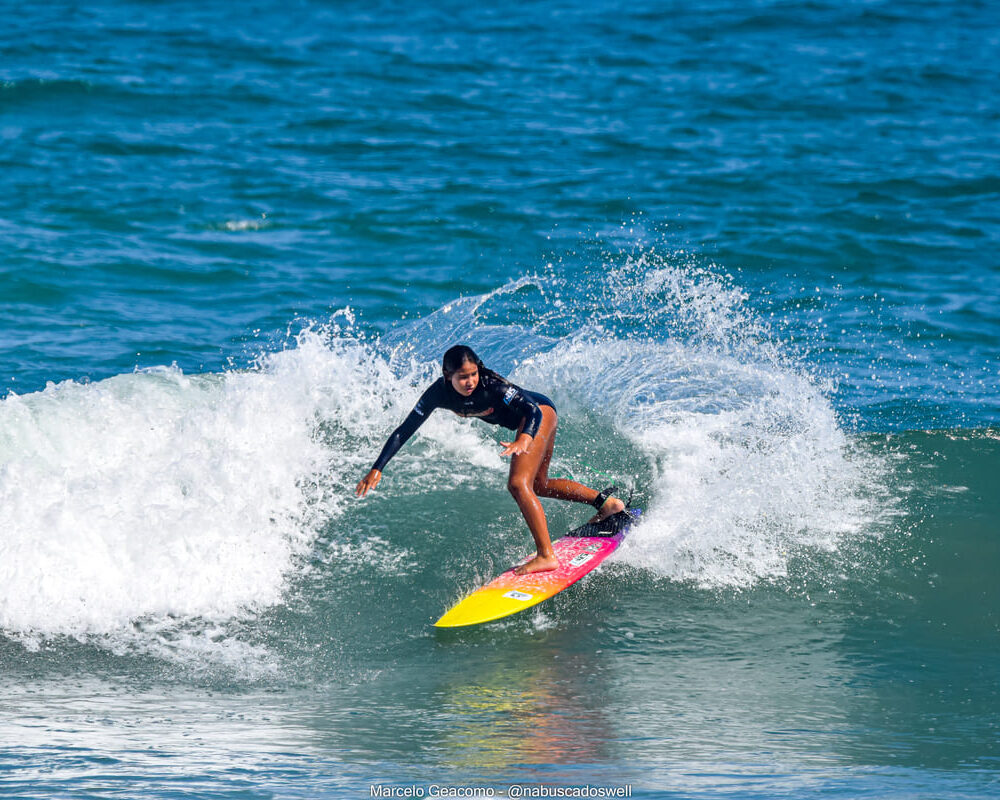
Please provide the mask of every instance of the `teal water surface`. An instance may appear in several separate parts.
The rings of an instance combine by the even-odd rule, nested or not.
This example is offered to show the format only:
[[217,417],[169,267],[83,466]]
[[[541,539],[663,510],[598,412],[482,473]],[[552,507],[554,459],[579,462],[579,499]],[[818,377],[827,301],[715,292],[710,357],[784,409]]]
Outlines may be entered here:
[[[1000,297],[1000,117],[996,108],[998,19],[989,2],[540,3],[491,9],[459,4],[171,3],[94,2],[5,8],[0,54],[0,792],[10,797],[371,797],[371,785],[474,787],[501,795],[511,786],[632,786],[633,797],[780,797],[975,798],[997,795],[1000,658],[998,512]],[[519,617],[468,631],[439,632],[430,625],[456,599],[530,551],[530,539],[507,489],[498,429],[437,414],[391,463],[376,493],[358,502],[351,491],[456,340],[471,343],[494,368],[555,400],[561,415],[552,473],[632,492],[645,518],[611,561],[571,590]],[[545,500],[553,532],[579,524],[587,510]]]

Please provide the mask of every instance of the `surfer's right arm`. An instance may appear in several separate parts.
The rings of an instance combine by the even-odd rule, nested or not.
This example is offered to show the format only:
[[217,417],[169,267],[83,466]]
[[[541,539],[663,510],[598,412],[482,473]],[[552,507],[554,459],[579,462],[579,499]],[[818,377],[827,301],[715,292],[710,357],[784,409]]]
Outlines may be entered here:
[[437,382],[426,390],[405,420],[393,431],[368,474],[359,482],[356,488],[356,495],[360,497],[364,496],[379,483],[384,468],[388,462],[422,424],[438,405],[438,384]]

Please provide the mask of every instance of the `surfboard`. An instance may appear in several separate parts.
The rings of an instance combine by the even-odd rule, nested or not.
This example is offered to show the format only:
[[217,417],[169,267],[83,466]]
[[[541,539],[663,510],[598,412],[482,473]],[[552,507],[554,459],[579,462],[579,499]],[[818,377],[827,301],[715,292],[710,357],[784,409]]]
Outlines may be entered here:
[[469,626],[497,620],[525,610],[538,604],[571,586],[597,567],[616,550],[639,518],[640,510],[633,508],[608,518],[605,523],[584,525],[554,542],[553,547],[560,563],[556,570],[517,576],[514,571],[517,565],[471,593],[445,613],[434,625],[441,628]]

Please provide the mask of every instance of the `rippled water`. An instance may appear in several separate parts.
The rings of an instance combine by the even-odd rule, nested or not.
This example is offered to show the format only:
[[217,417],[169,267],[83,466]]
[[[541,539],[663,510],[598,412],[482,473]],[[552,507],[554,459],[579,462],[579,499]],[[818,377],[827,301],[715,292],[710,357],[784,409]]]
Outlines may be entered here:
[[[103,2],[14,9],[0,29],[0,658],[0,785],[14,796],[274,797],[367,796],[374,783],[632,785],[636,797],[986,797],[997,784],[997,512],[1000,188],[997,18],[989,3],[883,2],[537,4],[521,7]],[[473,344],[492,366],[558,403],[561,430],[552,470],[594,485],[621,482],[645,509],[644,522],[605,569],[529,614],[472,631],[445,634],[428,627],[453,600],[527,552],[530,541],[509,495],[495,430],[436,414],[397,457],[373,497],[356,503],[349,492],[436,370],[441,350],[458,339]],[[545,506],[554,531],[577,525],[583,511],[554,501]]]

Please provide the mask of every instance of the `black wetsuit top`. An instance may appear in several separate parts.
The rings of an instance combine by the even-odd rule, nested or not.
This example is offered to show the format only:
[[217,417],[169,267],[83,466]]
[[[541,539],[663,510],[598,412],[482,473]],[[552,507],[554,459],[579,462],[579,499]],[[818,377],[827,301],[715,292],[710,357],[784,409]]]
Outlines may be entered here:
[[481,372],[479,382],[470,396],[461,396],[444,377],[439,378],[423,394],[413,409],[400,426],[392,433],[372,468],[381,472],[387,463],[436,408],[446,408],[461,416],[475,416],[488,423],[516,430],[524,423],[523,432],[535,437],[542,420],[541,405],[555,407],[551,400],[543,395],[522,389],[493,375]]

